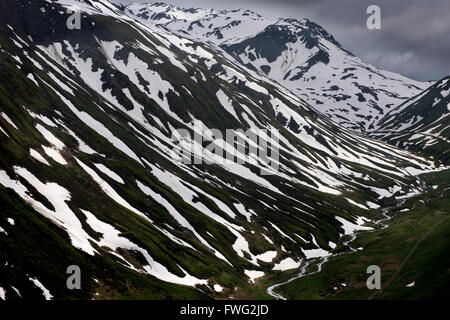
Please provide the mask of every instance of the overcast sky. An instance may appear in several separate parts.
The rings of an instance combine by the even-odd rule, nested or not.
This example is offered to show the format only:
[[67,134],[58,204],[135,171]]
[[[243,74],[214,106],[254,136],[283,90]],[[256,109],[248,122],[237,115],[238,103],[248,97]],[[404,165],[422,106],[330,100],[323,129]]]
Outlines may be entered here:
[[[450,74],[450,0],[297,0],[164,0],[163,2],[187,8],[196,7],[226,9],[244,8],[249,9],[271,18],[284,17],[307,18],[319,24],[335,37],[344,47],[361,58],[380,68],[396,72],[418,80],[437,80]],[[381,9],[381,30],[369,30],[366,26],[366,21],[369,16],[366,12],[367,7],[372,4],[378,4]],[[133,2],[157,2],[149,0],[113,0],[113,2],[127,4]]]

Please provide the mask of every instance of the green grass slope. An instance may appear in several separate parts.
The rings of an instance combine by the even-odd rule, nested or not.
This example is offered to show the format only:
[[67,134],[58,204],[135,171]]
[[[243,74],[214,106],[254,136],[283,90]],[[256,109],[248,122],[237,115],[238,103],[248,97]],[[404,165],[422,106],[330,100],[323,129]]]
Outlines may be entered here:
[[[290,299],[367,299],[374,293],[366,287],[366,280],[370,275],[366,273],[366,268],[370,265],[378,265],[381,269],[382,287],[393,275],[418,241],[437,224],[438,225],[420,244],[400,271],[397,277],[382,292],[375,295],[374,299],[442,299],[450,297],[450,290],[448,285],[450,281],[450,261],[447,256],[450,251],[450,219],[445,220],[450,213],[450,190],[449,186],[450,176],[450,170],[423,175],[423,180],[429,183],[430,187],[427,193],[407,200],[404,204],[390,213],[394,215],[387,228],[360,234],[351,244],[354,248],[364,248],[354,253],[334,256],[324,265],[321,273],[305,276],[280,287],[275,291]],[[416,283],[410,287],[405,286],[413,282]]]

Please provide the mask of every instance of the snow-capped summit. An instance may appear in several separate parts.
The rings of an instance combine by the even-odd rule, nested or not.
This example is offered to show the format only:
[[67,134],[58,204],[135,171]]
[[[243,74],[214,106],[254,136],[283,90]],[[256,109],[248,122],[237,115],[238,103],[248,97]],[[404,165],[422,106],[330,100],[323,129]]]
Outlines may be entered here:
[[238,9],[232,10],[186,9],[158,3],[154,4],[133,4],[126,7],[126,13],[146,24],[161,24],[173,31],[193,39],[214,44],[220,47],[244,65],[280,83],[289,89],[335,121],[349,128],[363,132],[374,129],[376,124],[388,111],[428,87],[432,83],[416,81],[395,73],[379,69],[356,57],[342,46],[333,36],[317,24],[307,19],[296,19],[292,18],[270,19],[249,10]]
[[261,30],[269,24],[277,22],[274,20],[270,20],[250,10],[239,9],[231,10],[219,10],[213,9],[191,8],[187,9],[165,4],[160,2],[151,4],[145,3],[135,3],[124,7],[124,11],[129,15],[145,23],[164,25],[174,31],[178,31],[198,40],[211,42],[220,45],[220,44],[233,43]]
[[197,8],[183,9],[172,5],[168,5],[161,2],[156,2],[151,4],[147,3],[136,3],[126,6],[126,9],[137,17],[144,20],[152,20],[162,24],[176,20],[192,21],[200,19],[209,14],[214,12],[213,8],[209,10],[205,9]]

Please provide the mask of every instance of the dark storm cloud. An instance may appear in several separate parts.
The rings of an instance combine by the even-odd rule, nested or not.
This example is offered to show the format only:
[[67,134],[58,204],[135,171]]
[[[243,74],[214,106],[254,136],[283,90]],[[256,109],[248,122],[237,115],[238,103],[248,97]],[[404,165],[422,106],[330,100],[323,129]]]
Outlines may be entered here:
[[[444,0],[331,0],[283,0],[279,1],[269,0],[168,0],[164,2],[184,7],[199,7],[225,9],[236,8],[247,8],[273,18],[282,17],[308,18],[321,25],[337,39],[347,49],[363,59],[378,67],[399,73],[418,80],[436,80],[450,74],[450,0]],[[380,5],[382,30],[369,30],[366,26],[367,15],[366,10],[370,4]],[[146,1],[114,0],[121,3],[140,2],[150,2]]]

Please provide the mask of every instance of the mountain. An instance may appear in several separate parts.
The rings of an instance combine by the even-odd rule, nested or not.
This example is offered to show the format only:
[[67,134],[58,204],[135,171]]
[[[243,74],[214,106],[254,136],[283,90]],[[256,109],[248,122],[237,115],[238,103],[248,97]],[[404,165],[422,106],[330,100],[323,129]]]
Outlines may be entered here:
[[450,164],[450,77],[446,77],[431,86],[415,97],[409,99],[389,112],[386,116],[381,119],[377,126],[378,129],[371,133],[372,136],[386,141],[396,146],[427,155],[439,160],[445,164]]
[[[277,277],[281,271],[298,268],[303,259],[326,256],[343,249],[335,244],[356,231],[370,229],[373,221],[382,217],[382,209],[424,189],[418,174],[438,169],[432,162],[411,153],[347,130],[329,119],[282,86],[237,63],[213,46],[193,41],[169,31],[133,20],[106,0],[64,0],[54,1],[2,0],[0,6],[0,286],[3,299],[192,299],[244,297],[269,297],[254,288],[255,277]],[[74,265],[81,269],[81,290],[70,290],[66,285],[68,268]],[[66,24],[73,11],[81,12],[81,29],[69,29]],[[192,148],[191,163],[173,157],[179,147]],[[219,137],[229,129],[237,130],[238,139],[224,143]],[[270,164],[264,148],[271,145]],[[257,145],[251,137],[251,133],[259,135]],[[204,142],[192,141],[192,137],[202,137]],[[181,134],[179,129],[191,134],[191,138]],[[277,132],[277,139],[267,133]]]
[[211,10],[195,8],[186,9],[162,3],[146,4],[136,4],[127,5],[124,11],[131,17],[136,18],[146,24],[156,24],[190,38],[219,46],[242,64],[278,82],[302,98],[334,121],[353,130],[364,132],[376,129],[376,125],[387,112],[428,87],[432,83],[426,82],[419,82],[391,72],[379,69],[360,59],[347,50],[330,34],[319,25],[307,19],[300,20],[291,18],[269,19],[249,10]]

